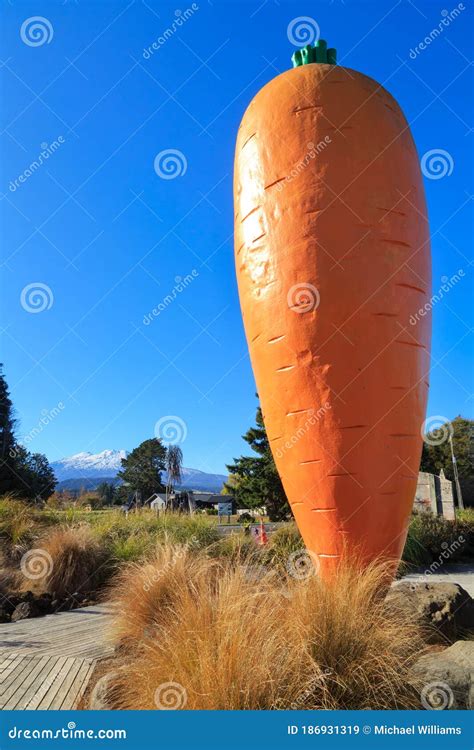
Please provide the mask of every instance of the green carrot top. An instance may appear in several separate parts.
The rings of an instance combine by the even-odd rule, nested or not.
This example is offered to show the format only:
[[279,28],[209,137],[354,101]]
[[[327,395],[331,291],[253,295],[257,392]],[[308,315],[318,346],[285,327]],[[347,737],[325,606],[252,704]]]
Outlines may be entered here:
[[333,48],[327,48],[327,41],[320,39],[312,46],[309,44],[305,46],[301,49],[294,52],[291,59],[292,59],[293,67],[297,67],[308,64],[315,63],[322,63],[335,65],[337,62],[337,51]]

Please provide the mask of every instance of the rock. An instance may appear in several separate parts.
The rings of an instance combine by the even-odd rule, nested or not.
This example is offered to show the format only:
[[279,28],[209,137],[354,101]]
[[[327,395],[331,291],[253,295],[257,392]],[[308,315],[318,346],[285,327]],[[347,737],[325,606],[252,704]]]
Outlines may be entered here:
[[112,671],[103,675],[96,683],[90,694],[89,701],[89,710],[109,710],[113,708],[110,698],[113,682],[119,675],[118,671]]
[[458,641],[448,648],[440,652],[423,656],[415,663],[414,670],[416,676],[423,680],[424,685],[421,691],[421,703],[422,707],[429,710],[456,709],[470,709],[474,707],[474,641]]
[[9,608],[5,607],[2,604],[0,607],[0,623],[5,623],[10,622],[11,616],[11,614]]
[[35,604],[40,611],[40,615],[46,615],[52,613],[53,609],[52,606],[52,602],[51,595],[46,593],[36,598]]
[[18,604],[21,603],[21,599],[15,596],[5,596],[1,604],[1,609],[10,616]]
[[467,591],[458,584],[437,582],[432,583],[422,582],[411,582],[403,580],[394,584],[387,596],[386,603],[388,607],[395,607],[414,613],[429,630],[427,641],[437,643],[454,642],[474,631],[474,601]]
[[11,622],[14,622],[25,619],[39,616],[41,613],[41,611],[35,602],[23,602],[18,604],[11,616]]

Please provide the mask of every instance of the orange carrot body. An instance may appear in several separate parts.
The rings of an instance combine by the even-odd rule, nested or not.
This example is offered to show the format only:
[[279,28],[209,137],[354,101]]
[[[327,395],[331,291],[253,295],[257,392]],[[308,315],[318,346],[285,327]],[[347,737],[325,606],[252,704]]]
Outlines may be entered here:
[[236,270],[243,317],[254,373],[273,455],[294,515],[308,549],[318,556],[323,576],[330,571],[345,549],[356,551],[367,561],[380,557],[398,559],[402,551],[416,487],[422,443],[421,431],[427,401],[431,323],[428,312],[414,326],[409,323],[430,297],[430,256],[428,223],[418,157],[406,120],[394,99],[373,80],[355,71],[323,64],[310,64],[290,70],[275,78],[257,94],[244,115],[237,138],[234,181]]

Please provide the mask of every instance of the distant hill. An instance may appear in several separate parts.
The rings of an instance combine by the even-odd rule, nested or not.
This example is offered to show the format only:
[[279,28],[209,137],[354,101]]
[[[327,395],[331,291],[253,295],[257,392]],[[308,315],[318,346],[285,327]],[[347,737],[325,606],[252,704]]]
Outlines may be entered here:
[[[95,490],[99,484],[104,481],[116,484],[120,483],[117,474],[121,467],[121,459],[126,457],[126,452],[122,450],[106,450],[97,454],[92,454],[88,452],[82,452],[51,463],[58,481],[57,490],[78,490],[82,489]],[[183,467],[181,488],[213,492],[219,492],[228,477],[224,475],[207,473],[199,470]],[[166,472],[162,477],[166,482]]]

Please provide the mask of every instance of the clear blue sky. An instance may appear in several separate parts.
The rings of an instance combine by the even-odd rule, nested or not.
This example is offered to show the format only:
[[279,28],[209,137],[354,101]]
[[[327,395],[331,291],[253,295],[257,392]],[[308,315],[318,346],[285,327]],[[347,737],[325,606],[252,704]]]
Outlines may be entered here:
[[[468,338],[472,319],[471,246],[472,114],[467,96],[473,88],[469,31],[473,19],[470,1],[427,49],[409,56],[455,4],[404,0],[368,2],[231,2],[199,0],[198,7],[152,55],[142,55],[177,19],[175,3],[145,1],[2,3],[2,183],[2,325],[4,330],[1,355],[20,423],[19,436],[30,433],[45,412],[62,403],[64,407],[29,445],[31,450],[44,452],[52,460],[81,451],[133,447],[154,434],[155,422],[168,414],[184,420],[188,433],[182,445],[185,465],[218,472],[246,447],[240,436],[255,419],[255,389],[240,315],[233,261],[232,167],[236,131],[246,106],[262,85],[289,67],[293,47],[287,37],[287,25],[299,15],[313,18],[344,64],[374,77],[396,97],[410,122],[420,156],[433,149],[448,151],[453,173],[425,181],[433,239],[433,290],[439,289],[443,278],[463,269],[465,276],[434,309],[433,365],[428,415],[472,416],[472,339]],[[183,153],[187,167],[176,179],[162,179],[153,168],[156,155],[171,148]],[[45,43],[34,46],[23,41],[20,27],[26,19],[39,15],[47,19]],[[13,191],[10,186],[40,154],[41,144],[60,143],[48,159]],[[146,326],[142,320],[194,269],[194,280]],[[36,301],[27,287],[37,282],[46,285],[46,309],[36,314],[24,309]],[[193,5],[187,0],[178,7],[183,13]]]

